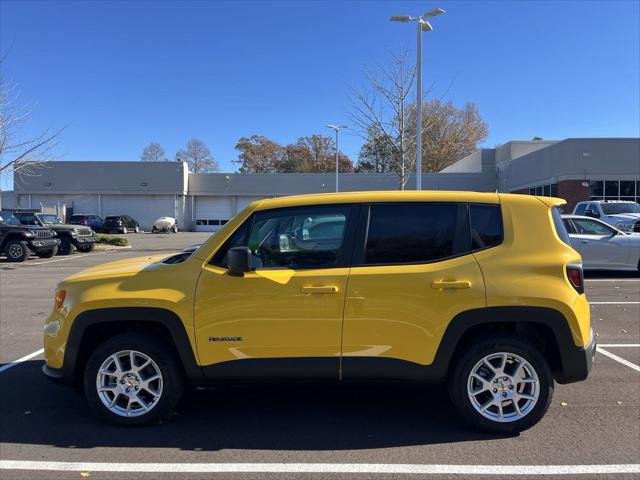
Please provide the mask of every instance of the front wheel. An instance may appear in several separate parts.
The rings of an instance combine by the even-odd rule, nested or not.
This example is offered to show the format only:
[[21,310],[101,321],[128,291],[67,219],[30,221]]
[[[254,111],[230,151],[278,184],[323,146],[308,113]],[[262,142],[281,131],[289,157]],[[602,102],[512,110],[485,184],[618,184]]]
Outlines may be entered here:
[[5,254],[8,260],[12,262],[23,262],[28,258],[29,254],[29,250],[27,244],[27,242],[19,240],[10,240],[5,246]]
[[118,335],[104,342],[91,356],[85,368],[84,389],[87,400],[90,406],[98,416],[114,424],[129,426],[151,424],[167,418],[173,411],[180,399],[183,391],[183,380],[176,356],[166,344],[158,339],[147,335],[130,333]]
[[502,337],[483,341],[465,351],[456,363],[448,380],[450,397],[455,407],[465,420],[480,430],[501,434],[512,434],[528,429],[537,423],[545,414],[550,404],[553,394],[554,382],[548,363],[539,351],[530,344],[512,337]]
[[177,225],[173,225],[173,227],[171,229],[172,233],[176,233],[178,232],[178,228]]
[[127,227],[122,227],[121,233],[123,234],[127,234],[128,232],[128,231]]
[[74,247],[71,241],[63,238],[60,243],[58,247],[58,254],[61,255],[68,255],[72,253],[74,249]]
[[139,233],[140,229],[139,230],[139,226],[136,225],[134,228],[134,233],[137,233],[135,234]]

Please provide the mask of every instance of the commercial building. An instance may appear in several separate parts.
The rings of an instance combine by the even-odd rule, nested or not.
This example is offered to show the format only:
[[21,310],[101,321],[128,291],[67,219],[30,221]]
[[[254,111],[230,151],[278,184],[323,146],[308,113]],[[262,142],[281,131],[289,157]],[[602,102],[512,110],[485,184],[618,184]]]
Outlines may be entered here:
[[[45,163],[36,175],[15,175],[13,192],[2,192],[0,199],[1,208],[64,208],[67,215],[74,213],[94,213],[102,216],[127,214],[137,219],[144,229],[149,229],[155,219],[161,216],[175,216],[181,229],[201,231],[216,231],[250,202],[262,198],[287,195],[335,191],[335,174],[242,174],[236,173],[196,174],[188,172],[186,164],[181,162],[138,162],[58,161]],[[568,199],[570,209],[578,201],[589,198],[624,199],[640,201],[640,139],[569,139],[561,141],[513,141],[492,149],[481,149],[440,172],[423,175],[423,189],[493,191],[559,196]],[[398,189],[398,176],[386,174],[341,174],[339,182],[341,191],[392,190]],[[413,190],[415,178],[411,178],[405,188]]]

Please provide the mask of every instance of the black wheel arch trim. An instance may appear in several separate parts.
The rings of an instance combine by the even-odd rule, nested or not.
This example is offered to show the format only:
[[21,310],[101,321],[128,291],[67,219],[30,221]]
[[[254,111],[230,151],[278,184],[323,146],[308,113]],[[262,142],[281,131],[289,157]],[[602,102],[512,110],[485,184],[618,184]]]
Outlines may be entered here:
[[59,369],[43,366],[43,372],[57,383],[68,385],[74,385],[82,378],[81,373],[77,372],[77,362],[80,355],[83,336],[89,327],[101,323],[128,322],[150,323],[166,327],[172,337],[177,352],[188,380],[193,383],[200,383],[204,379],[201,367],[197,364],[192,347],[183,323],[176,313],[166,309],[154,307],[115,307],[89,310],[81,313],[75,318],[71,327],[65,348],[63,367]]

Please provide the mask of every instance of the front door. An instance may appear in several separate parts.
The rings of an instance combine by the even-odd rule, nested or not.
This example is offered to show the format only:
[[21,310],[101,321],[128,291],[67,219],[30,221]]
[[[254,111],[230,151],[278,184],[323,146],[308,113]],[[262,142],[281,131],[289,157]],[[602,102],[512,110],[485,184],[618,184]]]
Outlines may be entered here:
[[[203,270],[198,282],[195,304],[196,338],[200,362],[205,366],[205,372],[214,379],[231,378],[260,379],[297,377],[304,378],[338,378],[343,314],[357,207],[336,205],[287,208],[256,212],[237,230]],[[251,249],[253,270],[240,277],[229,275],[226,266],[226,251],[235,246],[245,246]]]
[[[432,363],[444,332],[450,320],[462,311],[485,307],[484,283],[479,267],[471,251],[472,240],[469,227],[469,206],[464,204],[426,203],[372,204],[364,223],[366,232],[361,250],[356,246],[346,299],[343,344],[342,377],[346,380],[362,378],[398,378],[424,373],[423,367]],[[496,242],[501,232],[499,224],[497,234],[486,242]],[[486,207],[497,209],[499,222],[499,205]]]

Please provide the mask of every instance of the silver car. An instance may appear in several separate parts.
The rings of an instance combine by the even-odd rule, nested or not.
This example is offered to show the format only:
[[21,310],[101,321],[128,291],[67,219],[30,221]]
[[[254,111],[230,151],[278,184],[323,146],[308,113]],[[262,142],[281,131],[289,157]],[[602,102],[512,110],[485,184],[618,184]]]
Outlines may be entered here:
[[640,234],[628,234],[597,219],[585,216],[571,215],[562,215],[563,221],[569,235],[573,248],[581,254],[583,259],[583,269],[588,270],[615,270],[640,271]]

